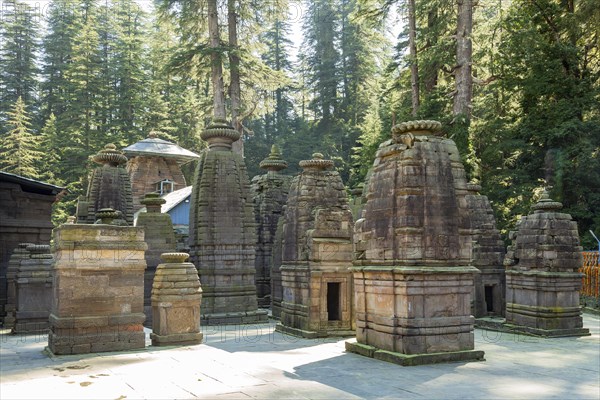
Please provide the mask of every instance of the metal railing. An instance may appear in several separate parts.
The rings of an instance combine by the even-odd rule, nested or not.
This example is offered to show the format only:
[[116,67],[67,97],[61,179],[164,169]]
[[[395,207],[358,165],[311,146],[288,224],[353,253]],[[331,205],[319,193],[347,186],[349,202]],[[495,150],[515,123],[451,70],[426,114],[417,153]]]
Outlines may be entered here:
[[598,251],[583,251],[583,264],[579,271],[583,273],[582,282],[581,295],[583,302],[587,305],[594,307],[600,307],[600,260]]

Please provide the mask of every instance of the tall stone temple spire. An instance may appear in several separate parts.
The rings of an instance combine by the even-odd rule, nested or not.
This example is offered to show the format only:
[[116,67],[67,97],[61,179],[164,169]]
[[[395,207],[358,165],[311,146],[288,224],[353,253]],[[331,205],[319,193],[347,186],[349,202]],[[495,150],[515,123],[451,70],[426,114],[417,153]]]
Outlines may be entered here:
[[478,272],[470,263],[472,251],[472,237],[468,206],[465,197],[468,192],[465,172],[455,143],[441,132],[441,124],[436,121],[411,121],[392,127],[392,139],[380,144],[369,181],[362,217],[356,222],[354,238],[355,250],[354,274],[357,342],[347,342],[346,347],[349,351],[405,365],[483,359],[483,351],[474,351],[474,319],[471,315],[471,295],[474,288],[474,274]]
[[256,269],[256,281],[258,301],[260,307],[269,307],[272,301],[271,280],[272,257],[273,251],[281,251],[281,248],[274,248],[274,243],[278,222],[283,212],[283,208],[286,202],[291,178],[278,172],[287,168],[288,164],[282,157],[279,147],[274,144],[268,157],[258,165],[268,173],[255,176],[252,180],[253,199],[257,226],[257,241],[255,265]]
[[225,120],[215,119],[201,134],[201,138],[208,142],[209,149],[202,154],[198,164],[190,206],[190,247],[191,258],[198,270],[203,290],[202,314],[201,319],[203,324],[230,324],[259,322],[268,320],[266,311],[258,309],[255,280],[255,261],[256,229],[249,181],[243,158],[231,150],[232,144],[240,138],[240,133],[230,127]]
[[86,195],[79,198],[77,209],[77,223],[83,223],[92,224],[97,220],[96,213],[103,208],[111,208],[121,213],[123,218],[129,225],[133,225],[133,205],[131,184],[128,173],[123,167],[128,160],[121,151],[117,150],[115,145],[111,143],[106,145],[102,151],[92,157],[92,161],[101,165],[92,171]]

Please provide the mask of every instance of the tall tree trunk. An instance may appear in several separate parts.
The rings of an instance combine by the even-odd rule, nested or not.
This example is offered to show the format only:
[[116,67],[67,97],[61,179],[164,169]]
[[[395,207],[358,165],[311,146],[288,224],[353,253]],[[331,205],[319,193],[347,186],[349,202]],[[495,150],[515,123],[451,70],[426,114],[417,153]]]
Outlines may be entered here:
[[472,29],[473,0],[457,0],[458,7],[457,30],[457,68],[455,72],[456,92],[454,98],[453,111],[454,115],[464,114],[469,120],[471,113],[472,87],[472,43],[471,39]]
[[420,104],[418,60],[417,57],[416,34],[416,11],[415,0],[408,0],[409,16],[409,46],[410,60],[411,82],[412,117],[416,117],[419,109]]
[[[228,14],[228,33],[229,49],[230,79],[230,88],[231,110],[232,124],[234,128],[242,134],[243,133],[242,122],[240,119],[241,97],[240,78],[239,68],[240,64],[240,60],[238,52],[237,27],[236,0],[227,0]],[[243,142],[243,135],[239,140],[233,143],[232,149],[243,156],[244,151]]]
[[[435,89],[438,83],[438,76],[440,68],[439,61],[433,58],[422,72],[425,95],[427,95]],[[428,30],[432,30],[438,23],[438,8],[433,8],[428,12],[427,23]],[[428,35],[427,41],[425,45],[427,48],[431,48],[437,44],[438,38],[431,35]]]
[[223,76],[222,61],[221,63],[219,28],[218,23],[217,0],[207,0],[208,14],[208,23],[210,42],[210,46],[213,50],[211,53],[211,77],[213,89],[213,115],[215,119],[226,119],[225,102]]

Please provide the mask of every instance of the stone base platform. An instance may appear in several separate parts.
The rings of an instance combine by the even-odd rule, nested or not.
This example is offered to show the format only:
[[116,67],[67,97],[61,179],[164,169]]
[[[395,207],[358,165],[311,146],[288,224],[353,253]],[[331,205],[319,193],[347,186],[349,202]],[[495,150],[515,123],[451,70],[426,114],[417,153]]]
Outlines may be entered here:
[[457,362],[462,362],[485,361],[484,355],[484,351],[471,350],[422,354],[413,354],[409,355],[380,349],[372,346],[359,343],[354,340],[345,342],[345,349],[350,352],[379,360],[397,364],[404,366],[413,366],[442,363]]
[[475,327],[488,330],[502,332],[522,334],[540,337],[554,338],[557,337],[573,337],[590,336],[589,329],[585,328],[559,329],[555,329],[551,330],[517,325],[506,323],[506,318],[492,317],[484,317],[475,319]]
[[202,314],[200,320],[201,326],[208,325],[224,325],[247,324],[263,323],[268,321],[268,312],[265,310],[255,310],[257,311],[224,313]]
[[153,346],[160,346],[183,345],[194,345],[201,344],[203,339],[203,333],[183,333],[168,335],[159,335],[151,332],[150,336]]
[[291,327],[278,323],[275,328],[275,331],[285,334],[309,339],[329,337],[350,337],[355,336],[356,332],[355,330],[331,330],[329,327],[327,330],[319,331],[309,331]]

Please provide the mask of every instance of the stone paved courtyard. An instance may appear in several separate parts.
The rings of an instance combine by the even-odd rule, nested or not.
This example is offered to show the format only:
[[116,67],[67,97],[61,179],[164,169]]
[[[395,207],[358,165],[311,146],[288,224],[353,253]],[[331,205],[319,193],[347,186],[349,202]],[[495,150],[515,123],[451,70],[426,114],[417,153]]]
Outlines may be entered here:
[[50,357],[43,352],[47,342],[47,336],[0,334],[0,399],[177,399],[192,398],[215,399],[348,399],[352,398],[495,399],[600,399],[600,317],[585,313],[584,325],[593,334],[587,337],[546,339],[475,329],[475,348],[485,351],[486,362],[458,363],[404,367],[344,352],[344,338],[302,339],[274,332],[275,323],[243,326],[203,327],[204,344],[195,346],[158,348],[150,347],[149,330],[146,330],[147,349],[133,352]]

